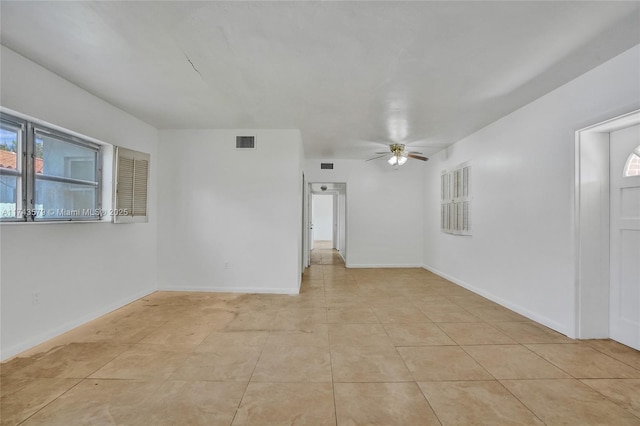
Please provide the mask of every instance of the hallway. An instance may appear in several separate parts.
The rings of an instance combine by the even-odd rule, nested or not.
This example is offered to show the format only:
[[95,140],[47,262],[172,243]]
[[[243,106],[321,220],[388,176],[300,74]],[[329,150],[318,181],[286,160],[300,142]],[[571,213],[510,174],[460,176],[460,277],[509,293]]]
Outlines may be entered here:
[[609,340],[576,342],[422,269],[346,269],[337,252],[321,242],[312,253],[312,264],[305,272],[300,295],[157,292],[76,329],[1,365],[1,425],[99,424],[312,425],[382,424],[386,425],[473,424],[640,424],[640,353]]

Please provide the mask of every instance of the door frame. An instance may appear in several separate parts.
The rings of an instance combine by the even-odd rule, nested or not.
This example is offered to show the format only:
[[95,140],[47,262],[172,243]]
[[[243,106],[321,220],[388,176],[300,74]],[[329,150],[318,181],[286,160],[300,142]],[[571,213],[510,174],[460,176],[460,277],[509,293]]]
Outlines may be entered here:
[[[344,239],[344,244],[341,251],[338,246],[338,253],[346,264],[348,248],[348,186],[346,182],[342,181],[335,182],[323,180],[321,181],[310,181],[304,186],[308,193],[306,195],[308,215],[306,223],[306,232],[303,233],[307,240],[312,240],[313,237],[311,228],[312,210],[311,202],[313,193],[324,194],[328,195],[333,193],[334,197],[334,213],[337,204],[338,216],[343,215],[343,220],[334,216],[334,224],[337,219],[338,226],[337,239],[334,240],[335,245],[340,246],[342,235]],[[313,188],[323,184],[330,185],[338,185],[340,189],[325,191],[324,192],[315,190]],[[308,243],[305,247],[309,264],[310,266],[310,261],[312,245]],[[343,201],[340,203],[340,195],[343,195]]]
[[609,177],[610,133],[625,128],[640,124],[640,109],[576,131],[575,152],[575,198],[574,213],[576,258],[575,267],[575,337],[580,339],[609,338],[610,312],[609,304],[610,274],[610,237],[609,212],[610,208]]

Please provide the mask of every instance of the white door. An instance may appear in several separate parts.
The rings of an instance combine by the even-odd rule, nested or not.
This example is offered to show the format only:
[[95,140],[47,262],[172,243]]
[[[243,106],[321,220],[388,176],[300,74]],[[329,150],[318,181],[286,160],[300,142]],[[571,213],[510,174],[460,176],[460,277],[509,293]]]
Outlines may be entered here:
[[640,176],[633,176],[634,172],[630,171],[628,164],[634,152],[640,145],[640,124],[625,129],[612,132],[610,140],[610,184],[611,204],[610,209],[611,238],[610,325],[610,338],[640,350]]

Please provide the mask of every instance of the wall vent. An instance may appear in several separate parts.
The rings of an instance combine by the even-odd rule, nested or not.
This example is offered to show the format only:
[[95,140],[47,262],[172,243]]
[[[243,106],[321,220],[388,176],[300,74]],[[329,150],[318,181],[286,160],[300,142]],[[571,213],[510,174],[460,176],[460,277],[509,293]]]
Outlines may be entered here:
[[239,149],[256,149],[255,136],[236,136],[236,148]]
[[321,169],[325,169],[332,170],[334,169],[334,163],[321,163]]

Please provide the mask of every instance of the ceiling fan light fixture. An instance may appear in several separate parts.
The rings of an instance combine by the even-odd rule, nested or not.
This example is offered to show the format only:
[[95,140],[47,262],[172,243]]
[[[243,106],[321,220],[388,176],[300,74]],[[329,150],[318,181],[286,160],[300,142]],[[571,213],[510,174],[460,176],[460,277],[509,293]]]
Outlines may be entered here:
[[393,155],[389,158],[388,163],[392,166],[394,166],[399,164],[398,157],[395,155]]
[[401,155],[397,157],[397,161],[398,165],[402,165],[406,163],[408,158],[405,156]]

